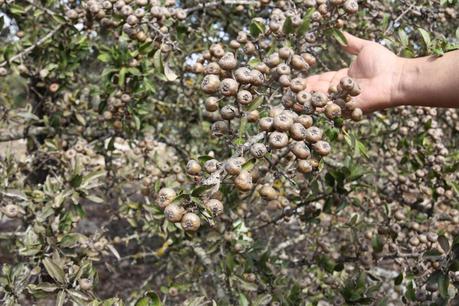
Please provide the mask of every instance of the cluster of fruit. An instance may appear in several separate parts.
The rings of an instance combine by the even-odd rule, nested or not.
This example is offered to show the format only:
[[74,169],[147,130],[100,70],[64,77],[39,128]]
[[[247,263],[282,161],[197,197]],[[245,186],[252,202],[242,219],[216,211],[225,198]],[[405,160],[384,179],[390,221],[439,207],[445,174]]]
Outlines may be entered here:
[[142,42],[157,40],[165,43],[162,48],[170,50],[172,46],[167,42],[171,42],[168,38],[169,28],[177,21],[186,19],[187,15],[187,10],[175,6],[177,1],[143,0],[91,0],[84,1],[79,5],[66,11],[66,17],[70,20],[75,23],[81,22],[85,24],[94,18],[99,21],[104,28],[110,28],[121,27],[124,33],[133,39]]

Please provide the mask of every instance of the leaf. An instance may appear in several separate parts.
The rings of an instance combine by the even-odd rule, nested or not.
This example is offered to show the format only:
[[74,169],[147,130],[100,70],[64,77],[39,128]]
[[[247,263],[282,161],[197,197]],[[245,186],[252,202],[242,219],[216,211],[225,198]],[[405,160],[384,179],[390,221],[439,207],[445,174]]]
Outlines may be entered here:
[[168,81],[175,81],[177,78],[178,77],[176,73],[171,69],[167,63],[164,66],[164,73]]
[[198,161],[202,164],[203,164],[209,160],[215,159],[212,157],[207,155],[203,155],[198,157]]
[[394,280],[394,285],[396,286],[400,285],[403,281],[403,272],[401,272]]
[[425,30],[421,28],[418,28],[418,32],[419,31],[427,49],[429,49],[430,48],[432,43],[431,41],[430,34]]
[[258,96],[250,103],[247,109],[249,112],[257,109],[262,104],[264,100],[264,96]]
[[310,27],[310,23],[311,17],[313,13],[315,10],[314,8],[310,8],[307,12],[303,18],[303,19],[302,23],[298,29],[297,33],[301,36],[305,34],[306,34]]
[[445,253],[448,253],[450,249],[449,241],[444,235],[440,235],[437,240],[439,244]]
[[378,235],[377,234],[373,236],[372,241],[372,245],[373,249],[376,253],[380,253],[383,249],[384,247],[384,243]]
[[138,300],[135,304],[135,306],[162,306],[162,304],[157,294],[151,291],[147,292],[146,292],[144,297]]
[[238,142],[240,143],[244,143],[245,133],[247,129],[247,126],[248,120],[246,116],[245,116],[241,119],[240,123],[238,135]]
[[66,294],[65,290],[62,290],[58,292],[56,299],[56,306],[63,306],[65,302],[66,298]]
[[409,43],[409,39],[407,34],[406,33],[403,29],[399,29],[398,34],[400,41],[401,42],[403,47],[407,47]]
[[46,270],[51,277],[56,281],[62,284],[66,283],[65,282],[65,274],[62,268],[60,267],[53,261],[49,258],[45,258],[43,261]]
[[157,72],[163,73],[164,70],[163,67],[161,50],[159,48],[155,53],[153,59],[154,66]]
[[247,298],[243,293],[239,293],[239,305],[242,306],[249,306],[250,304]]
[[264,306],[270,304],[273,298],[271,297],[273,296],[267,293],[266,294],[260,295],[255,299],[252,303],[253,306]]
[[196,197],[197,197],[212,187],[212,185],[202,185],[196,188],[192,191],[191,196]]
[[121,87],[123,87],[125,83],[126,75],[128,71],[128,68],[124,67],[122,67],[119,72],[118,81],[118,85]]
[[111,61],[111,55],[109,53],[105,52],[102,53],[98,55],[97,59],[105,63],[107,63]]
[[249,31],[250,35],[256,38],[261,34],[265,32],[265,25],[262,23],[256,20],[252,20],[252,21],[249,26]]
[[112,253],[118,260],[121,260],[120,254],[119,253],[115,248],[113,245],[109,244],[107,246],[108,248]]
[[343,46],[346,46],[347,44],[347,40],[343,33],[339,30],[334,28],[328,31],[331,36],[335,38],[338,42],[340,44]]
[[447,275],[443,274],[441,274],[438,280],[438,286],[439,292],[442,298],[446,299],[448,298],[448,294],[449,278]]
[[284,34],[290,34],[294,32],[294,29],[292,20],[290,16],[288,16],[285,20],[283,26],[283,30]]
[[82,175],[75,175],[70,181],[70,185],[75,188],[78,188],[81,184],[83,179]]

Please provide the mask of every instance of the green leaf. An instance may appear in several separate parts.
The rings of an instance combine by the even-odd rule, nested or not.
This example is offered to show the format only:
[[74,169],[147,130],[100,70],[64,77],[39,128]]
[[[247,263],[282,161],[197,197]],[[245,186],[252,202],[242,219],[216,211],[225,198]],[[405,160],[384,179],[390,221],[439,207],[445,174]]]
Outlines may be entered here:
[[264,100],[264,96],[258,96],[250,103],[247,109],[248,112],[255,110],[260,106],[261,106]]
[[262,23],[256,20],[252,20],[252,21],[249,26],[249,31],[250,35],[256,38],[261,34],[265,32],[265,25]]
[[307,12],[303,18],[303,19],[302,23],[298,29],[297,34],[301,36],[302,36],[305,34],[306,34],[310,27],[311,16],[315,10],[314,8],[310,8]]
[[339,30],[334,28],[328,31],[329,35],[336,39],[340,45],[345,46],[347,45],[347,40],[343,33]]
[[81,185],[83,178],[83,176],[82,175],[75,175],[70,181],[70,185],[75,188],[77,188]]
[[65,282],[65,274],[62,268],[52,260],[49,258],[45,258],[43,261],[43,265],[44,265],[46,270],[51,277],[56,281],[62,284],[66,283]]
[[150,291],[150,292],[145,293],[145,296],[137,301],[135,305],[136,306],[162,306],[162,304],[160,300],[158,295],[155,293]]
[[175,81],[178,77],[176,73],[171,69],[167,63],[164,66],[164,73],[168,81]]
[[63,306],[65,302],[66,298],[66,294],[65,290],[62,290],[58,292],[56,299],[56,306]]
[[164,69],[163,66],[161,50],[159,48],[155,53],[153,59],[154,66],[157,72],[163,73]]
[[396,286],[400,285],[403,281],[403,272],[401,272],[394,280],[394,285]]
[[421,28],[418,28],[418,32],[419,31],[427,49],[429,49],[430,48],[432,43],[431,41],[430,34],[425,30]]
[[246,296],[242,293],[240,293],[239,296],[239,305],[242,306],[249,306],[250,304]]
[[398,34],[400,41],[401,42],[403,47],[407,47],[409,43],[409,39],[407,34],[406,33],[403,29],[399,29]]
[[284,22],[283,26],[283,30],[284,34],[290,34],[294,32],[294,29],[292,20],[290,16],[288,16]]
[[440,235],[437,240],[439,244],[445,253],[448,253],[450,249],[449,241],[444,235]]
[[372,246],[373,250],[377,253],[379,253],[383,250],[384,246],[384,243],[380,237],[380,236],[376,234],[376,235],[373,236],[372,241]]
[[438,280],[438,286],[439,292],[442,298],[446,299],[449,297],[448,294],[449,278],[447,275],[443,274],[441,274]]
[[120,87],[124,87],[126,77],[127,71],[128,73],[128,68],[124,67],[122,67],[119,72],[118,80],[118,84]]
[[196,197],[197,197],[203,193],[207,190],[213,187],[212,185],[202,185],[196,188],[191,192],[191,196]]

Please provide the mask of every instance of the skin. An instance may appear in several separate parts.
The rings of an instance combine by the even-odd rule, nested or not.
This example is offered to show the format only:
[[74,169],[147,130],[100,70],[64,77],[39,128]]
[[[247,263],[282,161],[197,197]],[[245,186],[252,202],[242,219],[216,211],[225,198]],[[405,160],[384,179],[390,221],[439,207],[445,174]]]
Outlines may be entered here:
[[430,56],[412,59],[399,57],[378,43],[361,39],[348,33],[344,33],[348,44],[342,48],[348,53],[356,56],[350,67],[339,70],[312,76],[307,79],[308,89],[312,91],[320,91],[327,92],[330,85],[337,85],[342,77],[348,76],[357,81],[362,90],[361,94],[356,98],[357,106],[367,113],[388,108],[404,105],[459,108],[459,51],[452,51],[441,57]]

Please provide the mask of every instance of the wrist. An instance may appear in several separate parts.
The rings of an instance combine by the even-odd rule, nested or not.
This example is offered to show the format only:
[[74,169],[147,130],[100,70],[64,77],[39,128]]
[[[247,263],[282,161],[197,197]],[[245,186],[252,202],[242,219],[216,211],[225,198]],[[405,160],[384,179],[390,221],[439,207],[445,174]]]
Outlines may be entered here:
[[402,58],[398,58],[398,66],[399,68],[396,74],[395,80],[393,88],[393,95],[392,97],[394,106],[408,105],[412,105],[417,104],[420,97],[422,98],[422,92],[421,76],[423,73],[423,59],[421,58],[414,59]]

